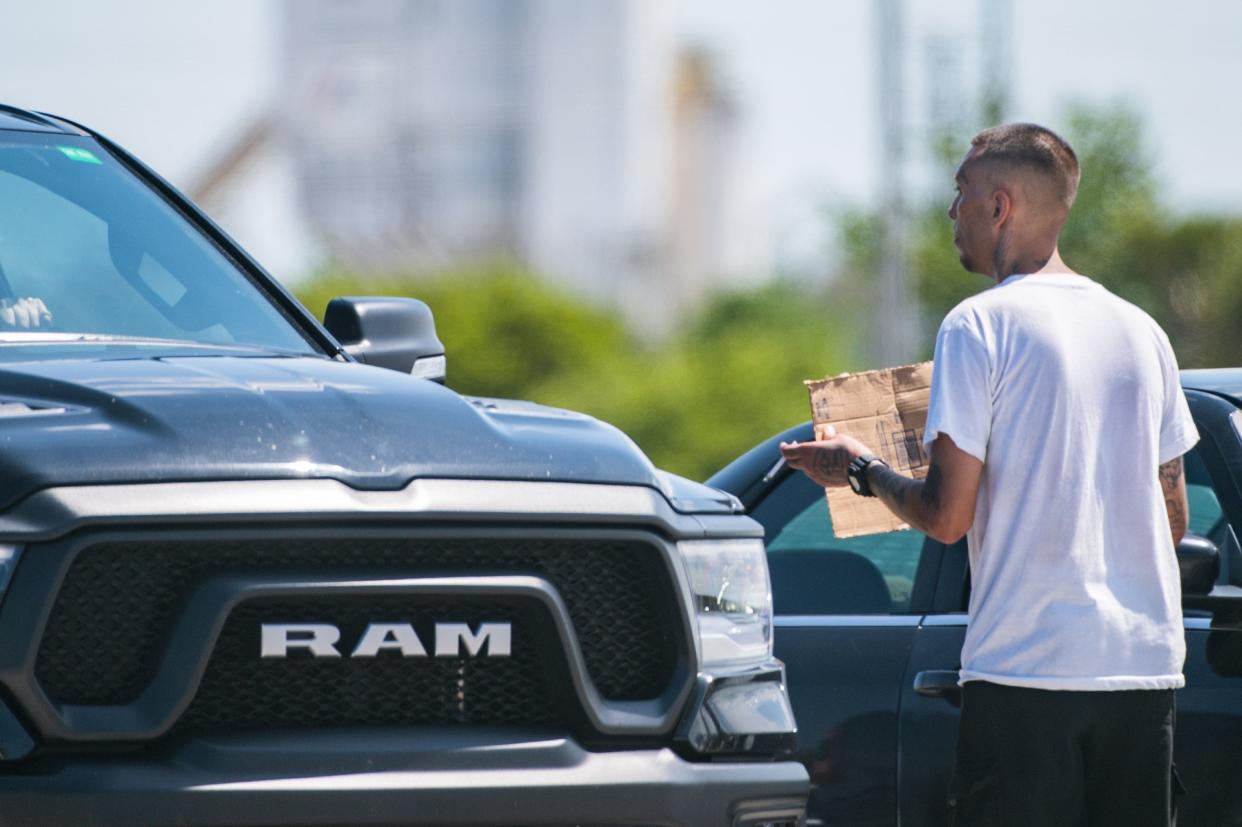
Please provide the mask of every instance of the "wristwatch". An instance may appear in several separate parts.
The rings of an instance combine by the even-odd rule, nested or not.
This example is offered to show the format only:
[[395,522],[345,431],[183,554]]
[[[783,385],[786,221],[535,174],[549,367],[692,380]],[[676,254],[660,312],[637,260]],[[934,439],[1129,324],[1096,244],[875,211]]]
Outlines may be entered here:
[[847,479],[851,488],[856,494],[866,497],[872,497],[877,496],[871,489],[866,476],[867,469],[873,464],[877,463],[888,467],[885,461],[871,454],[865,454],[854,458],[849,464],[847,470]]

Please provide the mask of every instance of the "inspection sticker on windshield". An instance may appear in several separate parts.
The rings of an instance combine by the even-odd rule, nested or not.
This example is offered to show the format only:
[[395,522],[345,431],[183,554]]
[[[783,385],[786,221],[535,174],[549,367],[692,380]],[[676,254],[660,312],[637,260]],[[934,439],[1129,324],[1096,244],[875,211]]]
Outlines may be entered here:
[[85,163],[98,164],[102,164],[102,161],[90,151],[85,149],[67,146],[58,146],[57,148],[67,157],[72,160]]

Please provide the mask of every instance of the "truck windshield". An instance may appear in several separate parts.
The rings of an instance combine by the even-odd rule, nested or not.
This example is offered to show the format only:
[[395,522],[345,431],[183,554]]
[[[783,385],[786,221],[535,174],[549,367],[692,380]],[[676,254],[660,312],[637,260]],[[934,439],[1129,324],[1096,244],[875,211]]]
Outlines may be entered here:
[[40,351],[54,351],[56,342],[94,341],[147,342],[151,347],[181,343],[316,354],[313,345],[252,280],[180,213],[92,139],[60,134],[0,132],[0,344],[37,343]]

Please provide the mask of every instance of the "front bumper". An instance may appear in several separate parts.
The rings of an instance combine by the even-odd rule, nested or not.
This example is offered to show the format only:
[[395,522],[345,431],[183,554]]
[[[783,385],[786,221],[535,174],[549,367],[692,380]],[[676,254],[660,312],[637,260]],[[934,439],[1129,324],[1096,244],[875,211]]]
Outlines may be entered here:
[[667,748],[592,753],[566,737],[528,732],[498,740],[493,733],[352,730],[321,735],[234,736],[182,741],[156,752],[40,759],[0,771],[0,825],[124,825],[197,827],[211,825],[537,825],[713,825],[800,824],[808,790],[806,771],[796,762],[689,763]]

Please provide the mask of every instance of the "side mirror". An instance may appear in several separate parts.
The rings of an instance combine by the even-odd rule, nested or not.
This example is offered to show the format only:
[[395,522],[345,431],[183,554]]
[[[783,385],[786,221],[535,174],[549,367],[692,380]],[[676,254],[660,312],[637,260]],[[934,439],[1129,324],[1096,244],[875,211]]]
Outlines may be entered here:
[[425,303],[415,299],[395,297],[338,297],[330,301],[325,311],[324,325],[351,356],[361,362],[410,374],[443,384],[446,374],[445,348],[436,335],[433,314]]
[[1220,572],[1221,556],[1218,547],[1209,539],[1196,534],[1187,533],[1178,545],[1176,550],[1180,572],[1183,595],[1206,595],[1210,593]]

